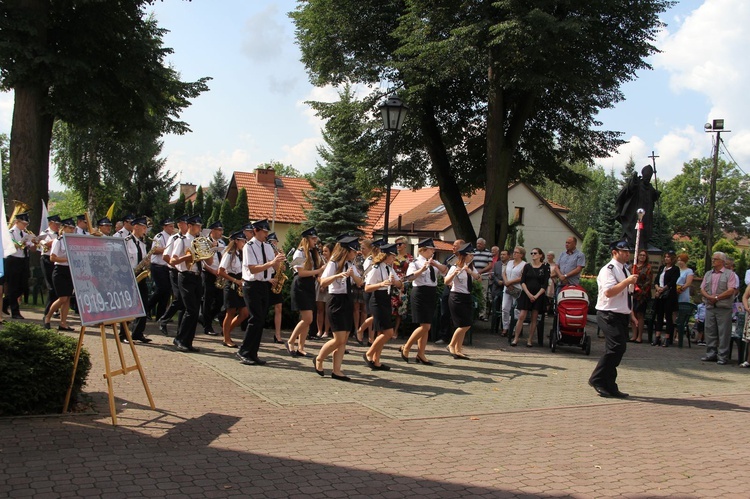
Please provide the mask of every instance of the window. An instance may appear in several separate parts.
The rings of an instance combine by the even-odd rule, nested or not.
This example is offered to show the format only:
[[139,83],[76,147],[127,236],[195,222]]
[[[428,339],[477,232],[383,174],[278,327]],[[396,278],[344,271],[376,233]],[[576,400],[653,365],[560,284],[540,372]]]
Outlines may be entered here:
[[516,223],[520,225],[524,225],[524,208],[522,207],[516,207],[514,211],[514,223]]

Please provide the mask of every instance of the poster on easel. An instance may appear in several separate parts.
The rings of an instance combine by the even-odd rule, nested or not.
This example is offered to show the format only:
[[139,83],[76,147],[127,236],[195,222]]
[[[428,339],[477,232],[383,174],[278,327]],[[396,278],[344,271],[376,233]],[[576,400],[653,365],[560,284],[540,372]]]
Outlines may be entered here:
[[87,326],[91,325],[113,323],[145,315],[145,309],[129,259],[125,245],[125,240],[121,238],[66,234],[65,239],[66,250],[82,325]]

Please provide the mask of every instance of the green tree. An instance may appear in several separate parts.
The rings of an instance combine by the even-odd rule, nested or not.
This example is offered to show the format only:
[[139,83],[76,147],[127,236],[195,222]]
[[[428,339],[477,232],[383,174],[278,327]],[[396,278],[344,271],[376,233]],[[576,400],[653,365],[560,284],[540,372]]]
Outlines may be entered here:
[[87,0],[73,0],[62,2],[20,1],[0,2],[0,30],[4,35],[0,47],[0,88],[14,90],[15,101],[10,141],[11,157],[9,180],[9,195],[19,199],[48,199],[49,161],[53,124],[58,119],[81,128],[98,129],[119,137],[136,132],[184,133],[189,131],[187,124],[179,120],[179,115],[194,97],[207,90],[206,77],[191,83],[181,81],[173,68],[164,63],[171,50],[162,44],[164,31],[144,10],[147,0],[120,0],[109,2],[94,2]]
[[586,264],[582,272],[589,275],[596,275],[598,270],[596,266],[599,247],[599,236],[596,230],[590,227],[589,227],[586,232],[583,240],[581,250],[585,254]]
[[212,196],[210,192],[206,195],[203,210],[204,217],[208,217],[207,218],[206,224],[209,225],[215,221],[217,221],[213,218],[214,206],[214,201]]
[[[222,202],[217,202],[219,201],[213,203],[213,210],[211,214],[211,221],[222,220],[222,224],[223,223],[225,222],[221,219],[221,214],[224,208],[224,203]],[[228,204],[229,204],[227,200],[226,202]]]
[[190,215],[194,215],[195,213],[193,205],[192,200],[187,200],[185,204],[185,209],[186,213]]
[[[444,206],[459,237],[474,240],[475,234],[461,195],[477,187],[485,187],[485,207],[479,233],[491,243],[505,239],[508,218],[507,189],[511,180],[542,176],[571,185],[582,180],[563,164],[605,156],[622,143],[619,133],[599,130],[595,114],[622,99],[620,85],[634,78],[637,71],[649,67],[645,58],[656,51],[652,43],[661,24],[658,17],[671,3],[667,0],[560,3],[540,0],[508,1],[480,0],[472,2],[404,0],[311,0],[301,3],[292,15],[303,62],[316,85],[337,84],[347,81],[375,85],[385,80],[393,83],[412,108],[404,130],[398,136],[399,165],[396,180],[412,187],[420,182],[437,183]],[[409,177],[424,172],[420,178]]]
[[173,217],[176,218],[182,215],[187,213],[186,208],[186,200],[184,192],[180,192],[178,199],[174,205]]
[[[232,223],[229,227],[232,232],[239,230],[239,228],[249,220],[248,196],[245,188],[241,188],[238,193],[238,194],[235,206],[233,210],[232,219]],[[227,227],[228,222],[222,221]]]
[[719,238],[713,246],[712,249],[713,252],[724,252],[727,256],[736,260],[740,256],[741,252],[735,242],[726,238]]
[[276,176],[289,177],[301,178],[302,174],[291,165],[287,165],[275,160],[270,161],[265,163],[258,164],[257,168],[261,169],[265,169],[274,168]]
[[312,182],[313,189],[305,194],[312,206],[306,213],[308,222],[316,227],[321,240],[327,240],[345,232],[356,232],[365,224],[369,203],[356,186],[357,168],[363,157],[362,151],[356,146],[362,133],[361,120],[361,109],[354,100],[352,89],[347,85],[339,94],[339,101],[330,104],[317,102],[311,103],[319,116],[328,119],[322,133],[325,145],[318,147],[318,152],[324,163],[318,163]]
[[221,205],[219,220],[221,220],[223,225],[226,227],[234,227],[239,225],[234,219],[234,212],[229,200],[225,199]]
[[[706,239],[709,203],[710,179],[713,163],[712,158],[692,159],[683,165],[682,172],[664,185],[661,197],[661,207],[675,232],[690,237],[697,236]],[[724,160],[719,160],[719,166],[716,186],[715,225],[716,230],[715,237],[719,237],[722,232],[743,235],[750,233],[750,226],[747,221],[750,216],[750,179]]]
[[48,205],[48,211],[50,215],[57,214],[63,219],[77,216],[86,210],[86,204],[77,191],[71,190],[66,190],[59,192],[50,192],[50,197]]
[[205,218],[211,214],[205,212],[204,199],[204,195],[203,191],[202,186],[198,186],[196,193],[196,198],[194,204],[194,208],[193,208],[195,212],[201,214]]
[[212,196],[215,200],[224,200],[228,189],[229,181],[223,173],[220,167],[215,173],[209,185],[208,191]]
[[608,246],[611,242],[619,240],[622,235],[621,225],[615,221],[616,211],[615,200],[620,187],[612,169],[605,179],[602,185],[598,201],[598,219],[595,226],[598,236],[598,248],[595,269],[599,269],[612,258]]

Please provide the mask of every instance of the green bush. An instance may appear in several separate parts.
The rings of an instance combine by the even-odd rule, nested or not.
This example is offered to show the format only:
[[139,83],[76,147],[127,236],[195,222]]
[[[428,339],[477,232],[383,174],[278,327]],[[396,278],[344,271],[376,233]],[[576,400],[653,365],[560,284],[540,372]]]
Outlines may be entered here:
[[[14,322],[8,322],[0,333],[0,416],[32,414],[45,414],[61,412],[71,377],[73,363],[77,346],[77,340],[42,328],[34,324]],[[75,403],[86,381],[91,365],[88,350],[82,349],[77,368],[71,399],[71,404]]]
[[580,280],[580,285],[585,289],[589,299],[589,314],[595,314],[596,312],[595,306],[597,302],[598,296],[598,288],[596,278],[586,278],[582,277]]

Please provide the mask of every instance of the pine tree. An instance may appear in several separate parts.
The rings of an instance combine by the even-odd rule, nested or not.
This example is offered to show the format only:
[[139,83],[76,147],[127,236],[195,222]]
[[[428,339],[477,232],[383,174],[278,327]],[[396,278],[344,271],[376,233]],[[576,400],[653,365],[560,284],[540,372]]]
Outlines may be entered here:
[[615,220],[616,214],[616,208],[615,201],[620,187],[613,170],[605,178],[601,190],[597,209],[598,213],[598,219],[596,223],[596,230],[599,236],[597,256],[595,268],[597,269],[601,267],[611,259],[611,255],[608,247],[609,243],[616,241],[622,238],[622,229],[620,224]]
[[[233,223],[231,227],[231,231],[239,230],[239,228],[249,220],[248,199],[246,189],[242,188],[238,193],[237,200],[233,212]],[[222,221],[226,227],[227,222]]]
[[186,213],[186,202],[184,192],[181,192],[179,197],[177,201],[174,206],[174,217],[176,218]]
[[589,275],[595,275],[597,271],[596,262],[597,264],[597,256],[599,241],[599,236],[596,230],[592,228],[588,228],[584,237],[581,250],[585,254],[586,264],[582,272]]
[[207,218],[206,224],[209,225],[217,220],[213,218],[214,210],[214,203],[212,195],[211,196],[210,192],[206,195],[203,210],[204,213]]
[[238,225],[234,220],[234,213],[229,201],[225,199],[221,206],[219,219],[225,227],[234,227]]
[[222,172],[220,167],[215,173],[211,182],[209,186],[208,190],[214,199],[219,199],[223,200],[227,192],[229,182]]
[[356,233],[365,223],[369,202],[357,188],[357,170],[365,160],[367,154],[358,144],[365,131],[363,103],[355,101],[352,89],[347,85],[339,94],[339,101],[331,104],[321,103],[311,103],[321,117],[328,118],[322,134],[326,145],[317,149],[324,163],[318,163],[312,180],[313,190],[308,193],[311,208],[305,213],[309,223],[315,226],[322,240],[331,239],[344,232]]
[[190,200],[189,199],[186,203],[186,208],[185,206],[186,213],[188,213],[190,215],[194,215],[195,213],[192,201]]
[[203,191],[202,186],[199,186],[196,192],[196,199],[194,203],[194,208],[193,206],[195,212],[201,214],[202,216],[206,216],[209,214],[204,211],[204,195]]
[[[222,220],[222,224],[223,223],[225,222],[221,219],[221,215],[223,208],[224,203],[217,202],[213,202],[213,209],[210,217],[212,221]],[[228,201],[225,203],[228,205]]]

